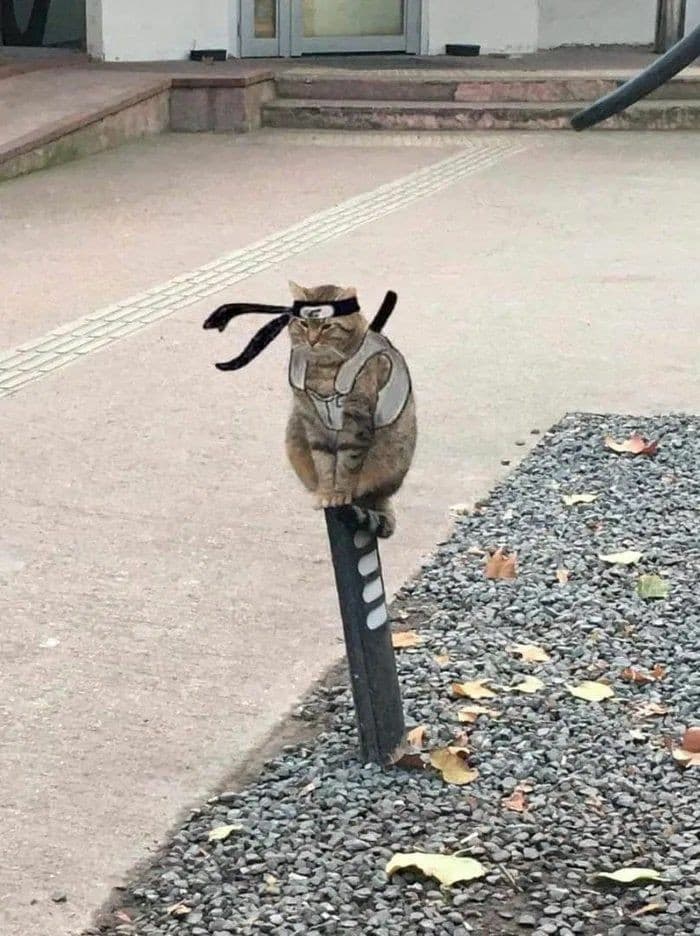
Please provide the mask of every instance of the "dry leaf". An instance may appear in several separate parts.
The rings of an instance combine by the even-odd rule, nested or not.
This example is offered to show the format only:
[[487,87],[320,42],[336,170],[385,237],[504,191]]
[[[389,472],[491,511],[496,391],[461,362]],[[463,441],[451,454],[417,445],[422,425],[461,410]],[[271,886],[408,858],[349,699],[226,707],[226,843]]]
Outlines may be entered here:
[[635,669],[631,667],[626,667],[620,674],[621,678],[626,681],[633,682],[639,684],[645,684],[654,682],[656,678],[651,675]]
[[682,741],[682,748],[692,753],[700,753],[700,726],[689,726],[685,732]]
[[594,878],[607,880],[622,884],[630,884],[643,883],[660,880],[660,872],[650,868],[640,867],[626,867],[613,872],[599,872],[594,874]]
[[607,554],[602,554],[598,557],[600,560],[610,564],[628,565],[635,564],[641,559],[643,555],[640,551],[629,550],[620,552]]
[[167,913],[172,916],[181,917],[188,915],[191,911],[192,908],[188,906],[184,903],[181,902],[174,905],[167,909]]
[[664,579],[657,575],[648,574],[640,576],[637,582],[637,592],[640,597],[644,599],[662,599],[668,597],[669,591],[669,584]]
[[402,754],[392,762],[393,766],[403,769],[425,770],[427,766],[427,756],[415,751],[411,752],[410,751]]
[[681,747],[672,749],[672,757],[684,768],[700,766],[700,752],[693,752]]
[[459,882],[474,880],[485,876],[486,870],[477,860],[470,858],[418,852],[412,853],[396,853],[388,863],[385,870],[387,875],[391,877],[395,872],[407,869],[418,870],[426,876],[438,880],[442,885],[449,887]]
[[233,832],[242,831],[244,827],[236,825],[222,825],[209,831],[208,836],[208,842],[221,841],[225,841]]
[[557,569],[556,574],[557,579],[560,585],[564,585],[568,583],[570,575],[570,571],[565,568]]
[[470,705],[462,707],[458,710],[457,715],[458,720],[463,723],[475,723],[480,715],[485,715],[496,718],[500,716],[501,712],[479,705]]
[[488,559],[485,565],[485,576],[490,579],[515,579],[517,575],[517,555],[513,554],[509,556],[505,556],[502,548],[498,548]]
[[452,684],[452,691],[456,696],[469,698],[475,700],[483,698],[495,698],[497,694],[485,685],[488,680],[477,680],[472,682],[456,683]]
[[663,716],[668,714],[668,709],[664,706],[655,702],[646,702],[637,708],[634,713],[636,717],[643,718],[658,716]]
[[408,731],[406,738],[407,742],[414,748],[418,749],[422,748],[424,741],[426,730],[425,725],[420,725]]
[[622,442],[618,442],[608,435],[605,439],[605,446],[609,449],[617,453],[628,453],[636,455],[654,456],[658,450],[658,441],[649,441],[639,434],[635,433]]
[[465,758],[467,751],[463,748],[455,746],[436,750],[430,754],[430,764],[440,772],[444,781],[454,785],[463,785],[473,782],[479,775],[477,770],[468,767]]
[[667,671],[665,667],[660,664],[655,664],[650,671],[650,673],[656,681],[661,680],[665,678]]
[[519,787],[516,787],[512,794],[507,798],[503,800],[503,807],[511,811],[523,812],[528,808],[524,790]]
[[595,501],[601,494],[593,492],[595,493],[586,493],[563,495],[562,499],[565,505],[572,506],[579,504],[589,504]]
[[576,686],[567,686],[568,691],[574,696],[586,701],[597,702],[602,701],[608,698],[614,697],[614,691],[607,685],[599,682],[591,681],[585,681]]
[[523,661],[530,662],[546,662],[550,661],[549,655],[540,647],[536,645],[526,644],[518,644],[516,645],[510,645],[506,647],[506,651],[520,656]]
[[412,648],[421,645],[423,641],[422,637],[414,631],[400,631],[392,634],[392,645],[394,649],[403,649]]
[[651,902],[641,907],[629,915],[632,917],[637,917],[652,913],[661,911],[665,909],[666,905],[658,902]]
[[450,662],[450,658],[449,654],[441,654],[434,657],[434,662],[441,666],[448,664]]
[[544,688],[544,683],[536,677],[532,676],[528,676],[521,682],[507,689],[507,691],[514,692],[519,692],[529,694],[534,693]]

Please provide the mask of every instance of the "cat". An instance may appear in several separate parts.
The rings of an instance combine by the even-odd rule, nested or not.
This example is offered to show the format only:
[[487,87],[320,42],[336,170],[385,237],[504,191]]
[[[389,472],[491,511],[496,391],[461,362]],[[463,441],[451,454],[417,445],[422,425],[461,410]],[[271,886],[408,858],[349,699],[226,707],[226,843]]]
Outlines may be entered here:
[[[299,481],[314,495],[316,508],[354,505],[359,515],[379,537],[390,537],[395,529],[395,516],[390,499],[400,488],[412,462],[417,438],[416,409],[408,371],[401,355],[385,337],[369,331],[366,318],[359,311],[341,317],[312,319],[292,318],[287,326],[291,341],[290,381],[293,391],[293,405],[286,432],[286,452]],[[307,289],[290,282],[293,297],[296,301],[322,304],[356,297],[356,289],[327,285]]]

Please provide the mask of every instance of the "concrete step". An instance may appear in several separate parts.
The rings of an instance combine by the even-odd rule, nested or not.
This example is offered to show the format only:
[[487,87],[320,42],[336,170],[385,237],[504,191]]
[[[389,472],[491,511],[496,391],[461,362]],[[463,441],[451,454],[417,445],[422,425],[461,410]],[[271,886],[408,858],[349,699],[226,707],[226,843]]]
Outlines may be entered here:
[[[262,106],[262,124],[268,127],[306,129],[389,130],[505,130],[570,129],[570,117],[586,105],[581,102],[503,102],[471,103],[450,101],[332,100],[279,99]],[[700,101],[647,101],[638,104],[600,125],[604,129],[659,130],[700,130]]]
[[[351,71],[339,69],[296,69],[277,74],[275,81],[278,96],[283,99],[377,101],[448,101],[478,103],[567,102],[592,101],[613,90],[626,80],[633,73],[556,73],[499,72],[490,74],[451,69]],[[654,99],[700,100],[700,74],[676,78],[653,95]]]

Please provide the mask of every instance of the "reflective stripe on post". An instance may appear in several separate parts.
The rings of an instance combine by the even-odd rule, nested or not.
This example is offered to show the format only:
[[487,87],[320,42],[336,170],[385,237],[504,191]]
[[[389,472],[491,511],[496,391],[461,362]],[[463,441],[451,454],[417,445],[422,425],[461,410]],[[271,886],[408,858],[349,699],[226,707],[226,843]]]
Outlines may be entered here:
[[325,514],[345,639],[362,759],[384,765],[389,763],[404,739],[405,727],[376,536],[358,525],[357,515],[351,507],[327,508]]

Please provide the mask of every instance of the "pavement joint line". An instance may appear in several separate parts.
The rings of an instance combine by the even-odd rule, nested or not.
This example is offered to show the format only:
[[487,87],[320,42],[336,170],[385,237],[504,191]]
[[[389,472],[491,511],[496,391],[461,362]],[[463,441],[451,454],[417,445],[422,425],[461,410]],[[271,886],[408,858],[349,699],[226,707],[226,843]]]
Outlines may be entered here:
[[478,141],[437,163],[420,169],[316,213],[284,229],[152,288],[92,312],[72,322],[56,327],[46,334],[0,354],[0,398],[13,394],[40,377],[138,331],[171,314],[269,268],[281,261],[385,216],[513,155],[521,153],[531,147],[522,140]]

